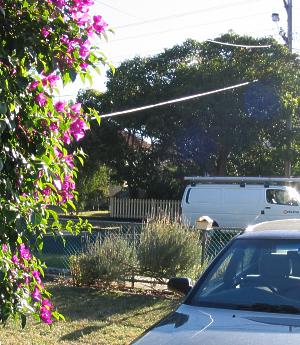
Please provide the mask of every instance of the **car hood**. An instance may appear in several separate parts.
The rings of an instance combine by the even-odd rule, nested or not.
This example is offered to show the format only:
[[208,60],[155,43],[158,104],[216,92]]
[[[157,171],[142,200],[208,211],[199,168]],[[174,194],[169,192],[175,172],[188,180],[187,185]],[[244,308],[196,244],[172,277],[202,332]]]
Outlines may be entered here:
[[214,345],[218,344],[227,345],[263,345],[267,344],[278,345],[300,345],[300,315],[283,314],[245,311],[211,308],[204,308],[185,305],[181,305],[175,312],[166,317],[133,343],[136,345],[146,345],[150,344],[155,345],[177,345],[181,344],[192,345],[196,344],[207,345]]

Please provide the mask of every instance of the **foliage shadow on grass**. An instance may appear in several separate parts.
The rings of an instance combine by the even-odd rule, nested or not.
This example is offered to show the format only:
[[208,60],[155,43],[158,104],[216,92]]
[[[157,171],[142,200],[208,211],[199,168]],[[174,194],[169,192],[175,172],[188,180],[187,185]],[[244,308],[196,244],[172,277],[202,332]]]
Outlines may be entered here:
[[61,341],[75,341],[79,339],[84,336],[88,335],[94,332],[96,332],[102,329],[104,327],[102,326],[88,326],[81,329],[67,334],[61,337],[60,338]]
[[158,301],[164,298],[148,295],[134,294],[115,291],[108,292],[90,288],[62,287],[55,287],[51,289],[54,298],[55,304],[60,312],[65,316],[68,321],[74,321],[84,319],[99,321],[105,321],[109,320],[111,316],[125,314],[131,311],[136,312],[145,308],[149,308],[155,305]]

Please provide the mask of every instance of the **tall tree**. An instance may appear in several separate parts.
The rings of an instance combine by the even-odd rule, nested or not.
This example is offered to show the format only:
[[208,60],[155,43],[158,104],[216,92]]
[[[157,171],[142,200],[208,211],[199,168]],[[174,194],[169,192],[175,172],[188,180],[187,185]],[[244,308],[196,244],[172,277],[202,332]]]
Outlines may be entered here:
[[[295,123],[299,100],[300,65],[297,56],[288,52],[287,48],[270,38],[255,39],[247,36],[240,36],[231,32],[215,39],[217,41],[249,46],[269,45],[269,47],[248,49],[235,46],[221,45],[210,42],[201,43],[191,40],[167,50],[160,54],[147,58],[138,57],[124,62],[117,68],[115,74],[108,73],[107,91],[102,95],[95,95],[91,98],[92,91],[80,95],[80,100],[87,106],[93,107],[99,114],[132,108],[192,94],[214,90],[248,81],[258,80],[248,86],[214,94],[201,98],[104,120],[102,121],[115,131],[139,138],[141,143],[146,139],[152,145],[148,148],[143,145],[125,145],[124,138],[119,138],[118,144],[120,148],[117,156],[110,155],[107,144],[97,129],[92,129],[91,135],[99,138],[103,147],[107,147],[107,164],[113,164],[119,178],[126,180],[133,191],[142,187],[150,197],[178,197],[182,186],[181,180],[184,175],[203,174],[219,175],[232,174],[258,175],[267,174],[282,174],[284,157],[287,153],[285,149],[288,133],[285,125],[288,114],[292,112]],[[86,148],[89,154],[95,156],[95,148],[87,144]],[[292,155],[293,162],[297,161],[297,155]]]

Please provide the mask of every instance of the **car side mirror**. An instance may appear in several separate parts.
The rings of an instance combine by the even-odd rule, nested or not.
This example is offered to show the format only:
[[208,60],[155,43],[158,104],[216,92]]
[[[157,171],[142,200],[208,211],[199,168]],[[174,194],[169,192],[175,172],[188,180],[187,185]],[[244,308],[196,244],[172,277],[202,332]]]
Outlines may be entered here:
[[174,277],[169,280],[167,285],[169,290],[181,293],[182,294],[187,295],[192,288],[192,283],[190,278],[185,278],[187,277],[180,278]]

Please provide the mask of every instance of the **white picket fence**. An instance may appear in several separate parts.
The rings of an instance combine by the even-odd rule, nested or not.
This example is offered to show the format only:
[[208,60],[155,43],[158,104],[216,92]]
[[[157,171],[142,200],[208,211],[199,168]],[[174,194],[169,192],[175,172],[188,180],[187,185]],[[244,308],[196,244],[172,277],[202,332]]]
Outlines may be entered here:
[[167,217],[171,219],[178,219],[181,214],[181,210],[180,201],[174,200],[165,200],[147,199],[111,198],[110,201],[110,216],[116,218],[123,218],[146,219],[155,219],[161,217]]

